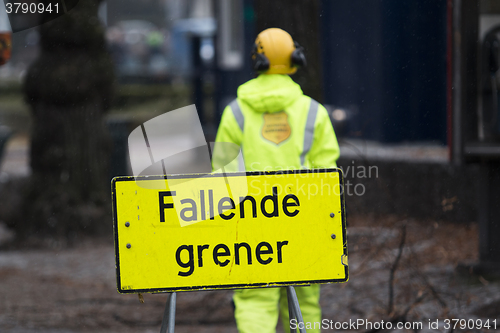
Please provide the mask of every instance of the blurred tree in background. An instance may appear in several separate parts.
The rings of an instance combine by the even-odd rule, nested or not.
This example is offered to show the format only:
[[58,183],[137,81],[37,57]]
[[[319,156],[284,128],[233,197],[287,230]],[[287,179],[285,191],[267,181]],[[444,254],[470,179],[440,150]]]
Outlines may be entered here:
[[104,122],[105,112],[110,108],[114,77],[112,61],[106,50],[104,30],[97,16],[100,0],[84,0],[68,13],[40,26],[41,52],[38,58],[29,68],[24,87],[27,100],[31,108],[33,119],[30,159],[32,174],[25,203],[25,218],[15,226],[19,234],[26,236],[34,233],[61,239],[73,239],[79,232],[98,233],[111,229],[110,199],[109,158],[110,141]]
[[298,0],[276,0],[272,1],[264,0],[254,0],[254,6],[256,18],[256,28],[258,33],[265,29],[275,27],[280,28],[290,33],[293,39],[304,47],[308,66],[300,70],[295,74],[291,76],[296,82],[300,84],[305,94],[306,94],[322,103],[322,84],[320,44],[320,7],[319,0],[312,0],[308,1]]

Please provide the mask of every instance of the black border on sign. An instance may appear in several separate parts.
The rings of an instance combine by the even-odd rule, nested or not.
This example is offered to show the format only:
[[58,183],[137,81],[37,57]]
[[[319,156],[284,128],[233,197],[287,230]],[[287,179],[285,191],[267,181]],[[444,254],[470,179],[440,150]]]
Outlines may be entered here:
[[343,255],[348,259],[347,242],[345,204],[344,177],[341,168],[330,168],[328,169],[310,169],[290,170],[268,171],[241,172],[227,173],[195,174],[183,174],[152,176],[140,176],[136,177],[132,176],[123,176],[113,178],[111,183],[112,191],[113,220],[115,251],[117,287],[118,292],[126,294],[129,293],[155,293],[166,292],[189,291],[211,290],[234,289],[265,287],[271,287],[297,285],[303,285],[323,283],[336,283],[347,282],[349,278],[348,271],[348,264],[344,265],[345,271],[345,279],[310,280],[300,281],[276,282],[247,284],[229,284],[185,287],[169,288],[130,289],[122,289],[120,278],[119,251],[118,242],[116,200],[116,182],[121,181],[151,180],[174,179],[186,179],[204,177],[224,177],[247,176],[254,176],[282,174],[300,174],[337,172],[339,175],[339,180],[342,191],[341,200],[342,230],[344,243],[343,246]]

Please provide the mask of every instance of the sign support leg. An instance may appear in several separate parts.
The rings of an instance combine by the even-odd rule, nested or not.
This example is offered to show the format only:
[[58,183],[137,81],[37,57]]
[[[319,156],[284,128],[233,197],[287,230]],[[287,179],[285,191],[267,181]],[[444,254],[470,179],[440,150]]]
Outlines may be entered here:
[[[298,327],[299,333],[306,333],[305,325],[302,316],[297,296],[295,290],[293,286],[287,286],[287,295],[289,314],[289,319],[296,319],[296,320]],[[291,333],[296,333],[298,329],[291,329]]]
[[176,292],[172,292],[170,296],[165,308],[160,333],[174,333],[175,327],[175,322],[176,300]]

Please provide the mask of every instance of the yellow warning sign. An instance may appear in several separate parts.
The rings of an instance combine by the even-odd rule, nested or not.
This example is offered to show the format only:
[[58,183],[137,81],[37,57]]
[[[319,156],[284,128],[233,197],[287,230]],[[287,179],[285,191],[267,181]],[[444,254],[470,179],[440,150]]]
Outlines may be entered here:
[[120,177],[113,179],[112,186],[117,279],[118,292],[125,293],[244,288],[319,283],[346,282],[348,277],[346,228],[342,188],[343,180],[340,169],[322,169],[267,172],[196,174],[184,175],[141,177]]

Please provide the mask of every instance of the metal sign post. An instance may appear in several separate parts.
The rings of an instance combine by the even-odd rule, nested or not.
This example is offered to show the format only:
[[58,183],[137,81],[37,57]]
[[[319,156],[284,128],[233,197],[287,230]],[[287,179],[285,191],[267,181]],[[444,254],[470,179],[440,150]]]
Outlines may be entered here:
[[175,327],[175,322],[176,300],[176,292],[172,292],[170,296],[165,308],[160,333],[174,333]]
[[[288,302],[289,316],[290,320],[292,319],[296,319],[298,327],[300,333],[305,333],[306,331],[300,308],[295,290],[292,286],[287,286],[287,296]],[[298,331],[295,329],[291,329],[291,333],[295,333]]]

